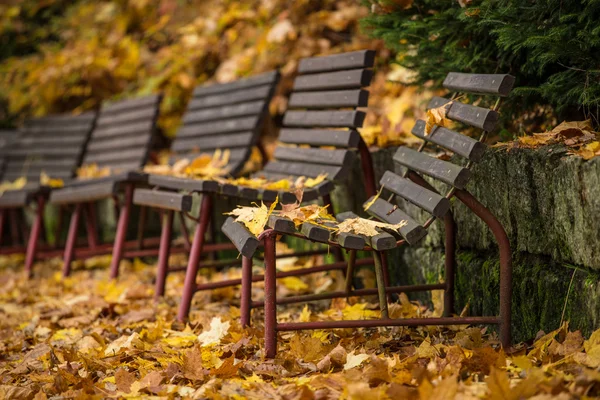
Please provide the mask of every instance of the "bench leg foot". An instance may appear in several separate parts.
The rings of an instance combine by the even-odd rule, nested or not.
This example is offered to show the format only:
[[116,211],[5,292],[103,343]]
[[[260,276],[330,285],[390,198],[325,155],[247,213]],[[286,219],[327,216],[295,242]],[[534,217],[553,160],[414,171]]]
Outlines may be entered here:
[[276,328],[277,324],[276,307],[276,274],[275,243],[275,232],[267,234],[264,238],[264,249],[265,271],[264,279],[265,285],[264,321],[265,337],[265,358],[275,358],[277,351],[277,332]]
[[122,258],[126,236],[132,202],[134,188],[134,184],[127,184],[125,188],[125,196],[123,205],[120,211],[116,235],[115,238],[112,256],[110,268],[110,278],[114,279],[118,278],[119,272],[119,265]]
[[387,299],[386,286],[382,262],[382,254],[377,251],[373,251],[373,258],[375,266],[376,279],[378,294],[379,302],[381,313],[381,318],[388,319],[389,317]]
[[71,218],[63,259],[63,272],[62,270],[63,277],[68,277],[71,273],[71,269],[73,257],[74,249],[76,242],[78,227],[83,204],[77,203],[74,211]]
[[251,320],[251,308],[252,274],[252,258],[250,258],[243,256],[242,261],[242,271],[241,294],[241,323],[242,327],[246,327],[250,326]]
[[168,210],[163,215],[163,223],[160,242],[155,290],[155,295],[154,300],[157,301],[160,297],[164,296],[166,279],[168,272],[168,262],[170,251],[172,232],[172,228],[174,216],[174,210]]
[[443,317],[450,317],[454,312],[454,285],[456,261],[456,242],[455,238],[456,234],[456,225],[451,212],[449,211],[444,218],[445,228],[445,282],[446,286],[444,290],[444,304]]
[[208,225],[212,209],[212,199],[208,194],[203,194],[200,209],[200,219],[195,232],[188,262],[182,297],[178,312],[177,321],[184,322],[188,317],[192,300],[196,287],[196,278],[203,246],[204,242],[204,238]]
[[36,216],[32,227],[27,245],[25,265],[25,270],[28,277],[31,278],[33,274],[33,264],[36,257],[37,245],[40,237],[41,231],[43,224],[43,220],[45,203],[45,199],[42,195],[38,197],[37,205]]

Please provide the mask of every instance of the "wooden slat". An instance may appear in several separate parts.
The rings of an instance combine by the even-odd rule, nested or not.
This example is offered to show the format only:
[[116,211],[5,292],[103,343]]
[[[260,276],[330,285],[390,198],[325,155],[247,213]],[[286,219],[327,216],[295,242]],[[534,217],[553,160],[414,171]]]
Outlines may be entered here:
[[16,190],[14,191],[7,191],[3,193],[0,197],[0,207],[3,208],[21,207],[27,205],[30,198],[30,192],[23,190]]
[[17,160],[11,159],[7,162],[6,167],[7,170],[12,169],[20,170],[26,168],[46,169],[47,171],[58,170],[73,170],[77,165],[77,158],[59,158],[55,159],[41,158],[42,159],[24,160]]
[[97,127],[94,130],[92,136],[94,141],[98,140],[107,139],[115,140],[123,136],[131,136],[131,135],[147,133],[151,132],[154,126],[154,121],[150,119],[149,120],[120,125]]
[[303,129],[283,128],[280,133],[280,141],[285,143],[294,144],[306,144],[314,146],[330,146],[350,148],[357,148],[361,138],[359,133],[354,130],[335,130],[313,129]]
[[268,220],[267,225],[268,227],[273,229],[278,232],[292,234],[297,233],[294,222],[288,218],[276,216],[271,215]]
[[284,117],[283,125],[287,127],[335,127],[340,128],[344,127],[349,128],[361,128],[364,121],[365,113],[360,111],[287,111]]
[[357,250],[361,250],[366,246],[366,241],[364,237],[346,232],[343,232],[335,235],[335,240],[344,248]]
[[515,77],[507,74],[475,74],[451,72],[446,77],[442,85],[450,90],[480,94],[493,94],[501,96],[507,96],[513,88],[515,81]]
[[24,128],[23,136],[44,134],[46,135],[67,136],[73,134],[87,133],[91,130],[93,121],[69,124],[65,121],[65,125],[49,125],[40,121]]
[[192,205],[192,196],[178,193],[158,190],[146,189],[135,189],[133,201],[135,204],[149,206],[157,208],[185,212],[190,212]]
[[138,160],[124,160],[119,162],[109,163],[111,164],[106,163],[105,166],[110,166],[111,172],[115,173],[119,173],[131,171],[135,171],[140,170],[143,166],[146,160],[140,159]]
[[271,161],[265,166],[264,171],[277,173],[286,176],[303,176],[315,178],[321,174],[327,174],[327,178],[331,180],[341,179],[347,172],[347,168],[336,167],[336,166],[312,164],[298,163],[294,163],[279,161]]
[[147,107],[157,107],[160,102],[160,95],[152,95],[148,96],[136,98],[107,103],[103,103],[101,110],[101,114],[126,112],[130,110]]
[[207,151],[217,149],[248,147],[253,146],[257,135],[250,131],[237,133],[207,137],[195,138],[187,138],[177,137],[173,143],[172,150],[177,152],[186,151],[184,152],[195,151]]
[[153,120],[158,110],[154,107],[146,107],[144,108],[121,112],[117,114],[101,114],[96,123],[96,128],[119,125],[128,124],[146,120]]
[[147,151],[146,147],[139,147],[135,148],[129,149],[124,149],[119,151],[104,153],[91,153],[85,158],[85,162],[88,163],[107,164],[121,162],[125,160],[140,160],[145,158]]
[[79,146],[82,146],[87,138],[86,132],[89,132],[89,128],[88,130],[79,131],[77,135],[57,137],[44,136],[34,137],[25,137],[19,138],[15,145],[22,148],[27,147],[41,147],[45,149],[49,147]]
[[315,224],[308,222],[304,222],[301,226],[301,233],[306,237],[311,240],[324,243],[328,243],[330,236],[330,230],[324,228]]
[[[465,124],[491,132],[496,129],[499,118],[499,113],[490,109],[464,104],[457,101],[453,101],[448,110],[446,116],[450,119],[461,122]],[[441,107],[441,106],[450,102],[450,100],[440,97],[434,97],[429,103],[427,107],[429,109]]]
[[470,178],[471,172],[467,169],[456,165],[449,162],[440,160],[431,156],[411,149],[406,147],[400,147],[393,157],[394,161],[408,168],[432,177],[446,183],[459,189],[463,189],[466,185]]
[[121,149],[140,146],[147,148],[149,144],[151,136],[150,134],[145,134],[143,135],[137,135],[135,136],[122,138],[118,140],[110,141],[93,141],[88,144],[86,155],[86,160],[90,153],[109,151],[117,151]]
[[[208,155],[212,157],[214,155],[214,151],[210,151],[210,148],[209,151],[205,151],[187,152],[184,150],[169,157],[169,164],[172,165],[176,162],[182,159],[187,159],[191,161],[203,155]],[[247,146],[236,148],[230,149],[226,149],[229,150],[230,157],[228,165],[236,165],[240,162],[245,162],[248,157],[251,150],[252,149]]]
[[360,70],[351,70],[298,76],[295,80],[293,88],[294,92],[318,91],[331,90],[356,89],[363,87],[369,86],[374,73],[370,70],[358,69]]
[[278,71],[271,71],[265,73],[227,83],[204,85],[199,86],[195,88],[193,96],[196,97],[241,90],[253,87],[265,85],[274,85],[278,82],[279,75]]
[[[382,199],[378,199],[368,208],[367,212],[381,220],[391,224],[397,224],[404,220],[407,224],[400,228],[399,232],[406,241],[410,244],[414,244],[424,237],[428,233],[425,229],[400,209]],[[371,197],[365,204],[373,200]]]
[[222,230],[235,246],[242,255],[249,258],[253,256],[259,244],[259,242],[253,234],[247,230],[245,226],[240,223],[235,222],[233,218],[229,217],[222,226]]
[[419,185],[405,178],[399,176],[390,171],[386,171],[379,183],[389,190],[428,212],[438,218],[443,218],[450,207],[450,201],[446,198]]
[[186,125],[178,132],[177,136],[182,138],[206,136],[228,133],[251,131],[255,129],[260,119],[260,116],[255,116],[232,119],[196,124],[192,124]]
[[375,51],[371,50],[362,50],[358,51],[333,55],[307,58],[300,60],[298,68],[298,72],[301,74],[351,69],[360,68],[369,68],[374,65]]
[[268,98],[272,90],[271,85],[264,85],[266,86],[261,86],[238,91],[212,95],[204,97],[193,98],[189,104],[188,109],[189,110],[204,108],[216,107],[224,105],[241,103]]
[[250,116],[259,114],[265,111],[266,102],[265,98],[260,100],[245,103],[226,105],[216,108],[193,110],[189,110],[185,115],[183,119],[183,124],[185,125],[203,122]]
[[215,181],[194,179],[180,178],[168,176],[156,175],[149,175],[148,182],[151,185],[168,189],[181,190],[192,192],[207,192],[214,193],[219,191],[219,184]]
[[[367,244],[377,251],[383,251],[395,248],[397,243],[396,238],[392,235],[386,232],[383,232],[379,234],[371,237],[360,235],[359,236],[363,238],[366,244]],[[343,222],[347,219],[359,218],[360,217],[352,212],[345,212],[337,215],[336,218],[339,222]]]
[[292,93],[289,102],[289,108],[305,108],[309,109],[332,108],[355,107],[364,107],[368,105],[369,92],[364,90],[344,90],[340,91],[329,91],[307,92],[296,92]]
[[278,160],[289,161],[339,166],[349,166],[355,158],[354,152],[344,149],[338,149],[334,150],[315,148],[302,148],[284,147],[280,146],[275,149],[274,158]]
[[61,148],[19,148],[11,149],[8,155],[11,157],[34,157],[38,156],[53,157],[77,157],[82,151],[82,147],[63,147]]
[[82,202],[93,201],[111,197],[116,193],[116,182],[95,183],[92,179],[88,184],[83,183],[78,186],[55,190],[51,192],[50,199],[50,203],[55,204],[65,204]]
[[451,130],[444,127],[434,126],[428,135],[425,134],[425,129],[426,123],[422,120],[417,120],[411,132],[416,136],[422,139],[438,145],[468,159],[477,162],[482,158],[487,148],[485,144],[467,136]]

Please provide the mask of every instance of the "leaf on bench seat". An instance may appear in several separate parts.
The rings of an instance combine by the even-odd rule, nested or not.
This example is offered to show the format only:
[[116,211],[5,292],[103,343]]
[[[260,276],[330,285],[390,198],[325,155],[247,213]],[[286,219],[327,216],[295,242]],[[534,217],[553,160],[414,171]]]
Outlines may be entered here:
[[264,230],[270,215],[272,214],[278,202],[277,198],[268,209],[263,202],[260,207],[246,207],[240,206],[229,213],[225,214],[235,216],[235,221],[242,223],[247,227],[250,232],[256,236],[260,235]]
[[453,102],[449,102],[439,107],[427,110],[426,118],[425,135],[429,135],[434,126],[443,127],[447,127],[452,123],[446,116],[448,110],[452,103]]
[[406,225],[407,221],[403,220],[396,224],[390,224],[367,219],[361,218],[349,218],[338,224],[338,231],[363,235],[370,237],[375,236],[381,233],[378,229],[397,231],[402,227]]

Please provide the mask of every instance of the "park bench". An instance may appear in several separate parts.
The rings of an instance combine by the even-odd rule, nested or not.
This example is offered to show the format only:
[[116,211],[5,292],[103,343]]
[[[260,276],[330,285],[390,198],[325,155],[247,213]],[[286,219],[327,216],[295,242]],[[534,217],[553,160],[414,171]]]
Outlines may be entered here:
[[[198,86],[195,90],[183,118],[183,123],[177,134],[172,146],[171,165],[182,159],[192,160],[201,155],[212,156],[216,150],[229,152],[229,161],[225,169],[231,177],[238,177],[249,159],[254,146],[260,148],[264,163],[266,158],[259,139],[269,112],[269,104],[279,80],[279,73],[275,71],[265,73],[228,83]],[[196,220],[189,214],[192,206],[192,197],[185,193],[202,192],[213,183],[218,185],[216,181],[209,182],[197,179],[154,174],[150,174],[148,180],[153,189],[137,188],[134,194],[134,204],[144,207],[151,207],[162,211],[162,224],[161,241],[159,247],[155,297],[160,297],[164,293],[166,277],[169,272],[183,269],[175,267],[169,268],[168,259],[171,253],[190,250],[189,236],[183,215]],[[180,217],[185,247],[173,247],[172,242],[172,230],[175,211]],[[228,243],[206,243],[203,251],[208,252],[235,248]],[[204,207],[201,212],[211,212]],[[111,276],[116,277],[118,270]]]
[[[0,196],[0,227],[7,217],[10,224],[12,244],[10,248],[3,248],[3,252],[23,252],[26,245],[26,269],[29,274],[39,237],[43,230],[44,207],[53,188],[41,183],[40,179],[42,171],[51,178],[67,181],[74,177],[77,168],[80,164],[86,143],[93,127],[96,116],[94,111],[78,115],[56,115],[26,120],[18,137],[13,140],[3,152],[4,162],[2,180],[11,182],[24,177],[27,181],[24,187],[18,190],[8,190]],[[32,203],[36,204],[36,214],[30,232],[24,218],[24,210]],[[46,246],[45,251],[51,250]]]
[[[498,324],[502,346],[509,347],[511,340],[511,286],[512,274],[510,245],[503,227],[490,211],[465,189],[471,175],[470,170],[473,164],[480,160],[485,150],[484,142],[487,134],[495,129],[498,121],[497,108],[500,98],[509,94],[514,83],[514,76],[495,74],[491,75],[448,73],[443,85],[451,91],[465,93],[485,101],[491,94],[496,103],[490,108],[461,103],[455,95],[450,99],[435,96],[428,105],[429,110],[444,106],[447,118],[482,132],[478,140],[441,126],[435,126],[427,133],[425,120],[417,121],[411,133],[423,140],[418,150],[401,146],[392,158],[402,174],[387,170],[379,183],[396,197],[414,205],[430,216],[423,222],[417,221],[401,210],[396,204],[373,196],[365,204],[370,215],[378,220],[391,224],[403,224],[399,229],[369,237],[349,233],[337,235],[334,231],[306,222],[298,230],[292,221],[281,217],[270,217],[267,229],[257,238],[248,231],[245,226],[229,217],[222,229],[236,246],[244,258],[241,297],[241,320],[244,325],[249,325],[251,307],[264,304],[251,301],[251,259],[259,242],[263,242],[265,266],[265,293],[264,312],[266,357],[274,357],[277,349],[277,333],[291,330],[394,326],[483,324]],[[500,260],[500,281],[499,286],[500,310],[497,316],[454,317],[455,225],[450,208],[450,201],[454,196],[489,226],[499,246]],[[276,299],[276,255],[275,241],[277,235],[292,236],[306,240],[325,243],[334,248],[343,248],[349,252],[345,290],[331,293],[322,293]],[[390,286],[385,251],[404,244],[415,245],[427,234],[427,230],[436,219],[443,219],[445,227],[445,283],[404,286]],[[292,323],[277,323],[276,304],[378,294],[381,318],[372,320],[323,321]],[[390,319],[388,313],[388,300],[391,293],[423,291],[444,290],[444,311],[441,318]],[[353,289],[353,276],[357,249],[372,252],[376,277],[376,289]],[[454,152],[457,163],[442,160],[422,151],[429,145]],[[441,195],[423,176],[442,184],[448,190]],[[339,222],[356,217],[352,211],[336,215]]]
[[[73,208],[64,253],[63,275],[68,276],[71,272],[71,265],[74,257],[84,258],[112,252],[111,269],[118,265],[126,246],[130,252],[135,252],[136,242],[124,243],[132,204],[133,193],[135,185],[144,185],[147,181],[146,174],[142,173],[141,169],[148,159],[150,151],[158,135],[156,124],[162,95],[151,95],[143,97],[119,101],[109,104],[103,104],[99,112],[97,120],[86,148],[82,166],[95,164],[100,168],[109,167],[111,172],[108,176],[86,179],[78,177],[61,189],[52,191],[49,202],[63,209]],[[94,203],[99,200],[112,198],[119,215],[115,242],[103,244],[99,241]],[[87,240],[87,247],[75,249],[78,230],[81,216],[84,211]],[[120,202],[118,194],[123,194],[123,198]]]
[[[315,186],[304,191],[303,201],[322,200],[325,205],[331,205],[330,193],[335,186],[333,182],[347,177],[356,155],[356,148],[360,152],[369,195],[375,194],[372,165],[368,149],[356,129],[362,126],[365,113],[356,109],[367,106],[368,92],[362,89],[370,84],[375,55],[373,51],[366,50],[330,56],[307,58],[300,61],[298,71],[288,105],[290,109],[285,114],[279,139],[281,143],[275,149],[275,160],[269,161],[260,172],[253,173],[253,177],[267,178],[271,180],[290,179],[300,176],[315,178],[323,173],[327,173],[327,179]],[[191,199],[188,194],[168,193],[165,189],[193,192],[202,195],[200,213],[189,255],[183,294],[178,315],[179,320],[187,319],[193,295],[197,291],[238,285],[242,282],[238,279],[197,284],[196,277],[203,252],[226,248],[223,243],[206,245],[205,236],[210,222],[214,199],[224,197],[271,203],[277,199],[286,203],[296,202],[296,195],[290,191],[254,188],[211,180],[196,180],[165,177],[150,178],[150,183],[160,188],[160,199],[155,200],[170,210],[188,212]],[[172,221],[169,210],[162,230],[164,247],[159,256],[159,276],[157,280],[157,296],[163,293],[171,236],[170,225]],[[321,150],[314,146],[334,146],[335,150]],[[232,260],[220,260],[219,265],[232,265]],[[297,148],[291,146],[304,143],[308,148]],[[140,191],[141,196],[150,196],[149,191]],[[344,267],[339,263],[330,267],[334,269]],[[202,262],[202,268],[214,265]]]

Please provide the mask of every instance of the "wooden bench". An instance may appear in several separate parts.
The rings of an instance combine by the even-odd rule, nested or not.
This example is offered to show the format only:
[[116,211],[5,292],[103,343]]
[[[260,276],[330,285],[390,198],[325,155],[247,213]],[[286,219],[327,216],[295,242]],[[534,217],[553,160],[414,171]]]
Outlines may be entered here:
[[[53,191],[50,196],[50,203],[65,209],[69,208],[73,209],[63,256],[64,260],[63,275],[68,276],[71,272],[71,265],[74,257],[87,257],[112,252],[111,271],[116,271],[126,247],[131,248],[138,243],[124,243],[132,204],[134,188],[147,183],[147,176],[140,171],[148,159],[151,148],[157,139],[158,131],[156,125],[162,95],[150,95],[144,97],[103,104],[85,151],[82,166],[95,164],[100,168],[110,168],[110,176],[88,179],[76,178],[62,189]],[[94,201],[113,198],[119,213],[117,230],[114,243],[100,244],[97,230]],[[82,213],[84,213],[88,244],[87,248],[75,249],[78,228]],[[117,198],[123,193],[122,202]]]
[[[481,324],[499,324],[501,344],[507,348],[511,342],[511,254],[509,242],[503,227],[494,216],[465,189],[471,176],[470,170],[473,164],[481,159],[485,150],[484,142],[487,134],[495,129],[498,121],[497,108],[500,98],[509,94],[514,83],[514,76],[499,74],[492,75],[449,73],[443,85],[451,91],[468,93],[472,95],[490,95],[499,97],[493,107],[487,108],[462,103],[455,97],[449,99],[434,97],[428,105],[429,109],[446,105],[447,117],[459,123],[482,131],[478,140],[447,128],[435,126],[427,134],[425,121],[417,121],[411,133],[423,140],[418,150],[400,146],[393,158],[395,164],[406,171],[403,175],[387,170],[379,183],[394,195],[420,208],[430,216],[424,221],[417,221],[398,208],[396,204],[373,196],[366,204],[372,203],[367,212],[378,220],[392,224],[404,223],[396,232],[398,239],[386,232],[369,238],[350,234],[334,236],[325,228],[306,223],[298,230],[281,218],[271,218],[266,231],[256,238],[242,224],[229,219],[222,228],[244,257],[242,285],[242,324],[249,324],[252,303],[250,297],[252,280],[250,259],[260,242],[264,242],[265,262],[265,342],[267,357],[274,357],[277,349],[277,332],[294,330],[390,326]],[[455,224],[450,211],[450,200],[454,196],[487,224],[498,242],[500,254],[499,314],[495,316],[471,317],[454,317]],[[281,234],[326,243],[335,248],[349,249],[350,255],[346,271],[346,290],[337,292],[276,299],[276,262],[275,237]],[[446,239],[445,283],[404,286],[390,286],[385,250],[405,244],[417,244],[427,233],[427,229],[437,219],[444,219]],[[288,323],[276,323],[276,305],[287,303],[378,293],[381,318],[373,320]],[[444,290],[444,314],[439,318],[390,319],[388,315],[388,298],[390,293],[436,290]],[[353,290],[352,283],[356,250],[372,251],[376,275],[377,288]],[[433,145],[454,153],[459,164],[441,160],[422,150]],[[444,194],[438,193],[422,176],[445,183],[448,189]],[[338,221],[356,217],[352,212],[338,215]]]
[[[96,118],[96,112],[89,112],[78,115],[54,115],[26,120],[19,135],[9,143],[4,152],[4,164],[2,176],[3,181],[14,181],[19,178],[24,178],[28,181],[22,189],[4,192],[0,199],[0,221],[10,217],[13,242],[12,247],[2,252],[21,252],[24,247],[17,244],[20,235],[26,248],[25,270],[30,274],[39,239],[43,229],[43,212],[51,187],[45,186],[40,182],[42,172],[53,178],[67,182],[74,177],[76,169],[80,164],[85,147]],[[30,205],[31,202],[37,205],[35,218],[29,233],[24,217],[24,207]],[[3,237],[0,231],[0,242]],[[0,225],[4,225],[3,220]]]
[[[259,138],[268,115],[269,104],[279,80],[279,72],[273,71],[228,83],[199,86],[195,89],[184,116],[182,125],[177,134],[172,146],[171,164],[183,159],[191,160],[203,154],[212,156],[216,150],[229,151],[229,162],[225,167],[233,177],[239,176],[250,156],[254,146],[260,146]],[[157,298],[164,294],[166,277],[170,270],[168,263],[169,254],[175,251],[190,251],[189,245],[185,248],[172,248],[172,227],[175,212],[179,213],[183,229],[185,227],[183,216],[189,216],[192,203],[190,193],[220,193],[231,185],[223,185],[215,181],[150,174],[148,180],[153,189],[135,189],[133,204],[150,207],[164,211],[160,246],[158,250],[159,258],[155,294]],[[223,245],[204,244],[204,251],[223,248]],[[184,230],[184,239],[189,240],[188,230]]]
[[[274,154],[275,159],[268,162],[254,177],[272,180],[288,179],[291,183],[301,176],[315,178],[322,174],[327,174],[327,179],[313,188],[306,189],[303,194],[303,201],[321,200],[325,205],[331,206],[330,192],[335,188],[335,182],[347,176],[358,152],[361,158],[368,195],[376,194],[370,153],[356,129],[361,127],[366,114],[357,108],[367,106],[368,92],[363,88],[370,84],[375,55],[374,51],[365,50],[322,57],[307,58],[300,61],[298,71],[283,122],[279,143]],[[210,249],[204,242],[204,235],[208,226],[213,199],[222,196],[272,203],[277,197],[283,204],[296,202],[296,195],[290,191],[257,189],[212,181],[190,180],[167,177],[150,178],[150,182],[162,188],[185,190],[203,194],[199,221],[191,248],[184,290],[178,314],[178,320],[185,320],[188,315],[193,295],[197,291],[241,284],[238,280],[197,284],[196,279],[201,253]],[[335,149],[325,149],[320,146],[331,146]],[[337,260],[342,261],[342,256],[339,252]]]

